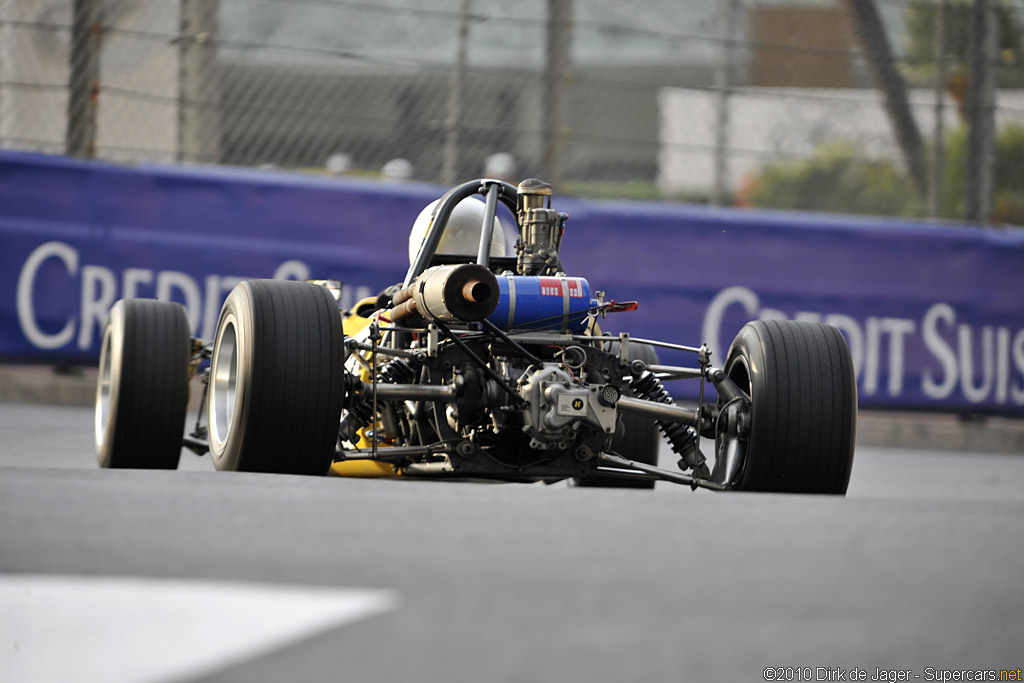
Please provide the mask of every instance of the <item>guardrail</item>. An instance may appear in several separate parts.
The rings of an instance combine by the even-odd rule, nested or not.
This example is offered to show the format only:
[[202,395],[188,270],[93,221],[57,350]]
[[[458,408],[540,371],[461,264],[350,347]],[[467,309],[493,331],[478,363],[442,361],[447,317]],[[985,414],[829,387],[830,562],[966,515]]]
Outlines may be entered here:
[[[639,300],[639,311],[608,316],[604,329],[690,344],[708,342],[719,361],[745,320],[772,317],[819,320],[838,326],[850,343],[859,380],[860,403],[863,408],[986,413],[1024,417],[1024,231],[789,213],[719,210],[667,204],[586,201],[555,197],[555,207],[571,214],[562,248],[565,268],[616,300]],[[247,277],[332,278],[345,282],[344,304],[401,280],[407,267],[407,234],[417,213],[445,189],[421,184],[393,185],[349,179],[260,170],[151,165],[127,167],[0,150],[0,359],[36,362],[95,363],[106,310],[120,297],[155,297],[184,303],[195,335],[211,338],[221,303],[235,283]]]

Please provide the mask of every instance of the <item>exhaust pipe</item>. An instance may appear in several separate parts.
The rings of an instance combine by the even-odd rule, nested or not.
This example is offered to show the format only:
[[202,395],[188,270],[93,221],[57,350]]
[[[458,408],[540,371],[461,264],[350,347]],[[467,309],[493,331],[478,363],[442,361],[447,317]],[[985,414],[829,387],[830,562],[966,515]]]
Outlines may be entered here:
[[487,318],[498,307],[499,289],[495,276],[485,267],[475,264],[455,265],[439,266],[426,270],[407,287],[395,294],[392,299],[392,308],[389,314],[390,319],[399,320],[416,313],[429,320],[445,322],[475,322]]

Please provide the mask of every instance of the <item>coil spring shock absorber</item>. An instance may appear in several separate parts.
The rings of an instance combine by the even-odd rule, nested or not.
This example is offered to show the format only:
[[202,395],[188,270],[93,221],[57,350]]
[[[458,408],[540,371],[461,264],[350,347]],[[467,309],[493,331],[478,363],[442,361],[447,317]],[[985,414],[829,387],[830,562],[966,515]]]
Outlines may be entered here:
[[[691,468],[696,475],[706,477],[710,475],[705,464],[705,459],[698,448],[696,431],[692,427],[678,423],[655,420],[655,424],[669,442],[671,449],[681,457],[680,465],[682,469]],[[638,398],[671,405],[673,401],[663,384],[651,371],[645,370],[639,375],[633,377],[630,384],[631,391]]]
[[416,377],[416,371],[409,360],[403,358],[399,358],[389,362],[380,369],[377,375],[377,382],[382,384],[399,383],[410,383],[414,381]]
[[[348,412],[339,424],[339,436],[341,440],[353,442],[358,439],[358,432],[370,422],[373,416],[373,409],[371,403],[371,393],[366,385],[354,375],[349,373],[346,377],[347,390],[352,394],[351,404],[346,406]],[[378,384],[410,383],[416,379],[416,370],[408,359],[399,358],[391,361],[385,365],[378,371],[376,379]]]

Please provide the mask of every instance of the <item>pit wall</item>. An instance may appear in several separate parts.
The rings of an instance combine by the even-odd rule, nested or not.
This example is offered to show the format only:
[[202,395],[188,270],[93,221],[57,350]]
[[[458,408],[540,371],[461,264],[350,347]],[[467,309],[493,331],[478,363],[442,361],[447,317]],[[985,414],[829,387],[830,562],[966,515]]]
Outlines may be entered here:
[[[733,337],[746,320],[776,317],[822,321],[837,326],[849,341],[857,372],[860,406],[867,409],[922,410],[1024,417],[1024,230],[987,229],[886,219],[720,209],[653,203],[588,201],[555,196],[554,207],[570,214],[561,252],[568,274],[585,278],[610,299],[640,301],[638,311],[608,315],[604,330],[693,345],[706,341],[720,364]],[[152,165],[126,167],[0,150],[0,361],[95,364],[106,312],[117,298],[136,296],[175,300],[185,305],[195,335],[211,340],[223,299],[239,280],[255,277],[341,279],[345,305],[401,280],[408,265],[407,236],[416,214],[446,188],[417,184],[391,184],[262,170]],[[695,398],[698,384],[675,385],[677,396]],[[693,358],[664,352],[664,362],[693,364]]]

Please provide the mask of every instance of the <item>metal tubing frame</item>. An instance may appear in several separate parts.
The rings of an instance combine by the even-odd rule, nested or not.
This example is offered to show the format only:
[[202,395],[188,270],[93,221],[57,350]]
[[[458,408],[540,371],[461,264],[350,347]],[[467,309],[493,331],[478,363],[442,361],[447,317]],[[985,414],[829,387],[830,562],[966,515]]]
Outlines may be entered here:
[[[629,343],[637,343],[687,352],[700,354],[702,348],[675,344],[653,340],[638,338],[630,336],[628,338]],[[588,335],[572,335],[573,341],[597,341],[608,342],[621,341],[619,337],[615,337]]]
[[487,187],[486,197],[485,212],[481,229],[481,234],[476,263],[485,268],[489,267],[489,258],[490,246],[493,235],[493,226],[496,215],[498,196],[500,186],[497,181],[486,181],[482,184]]

